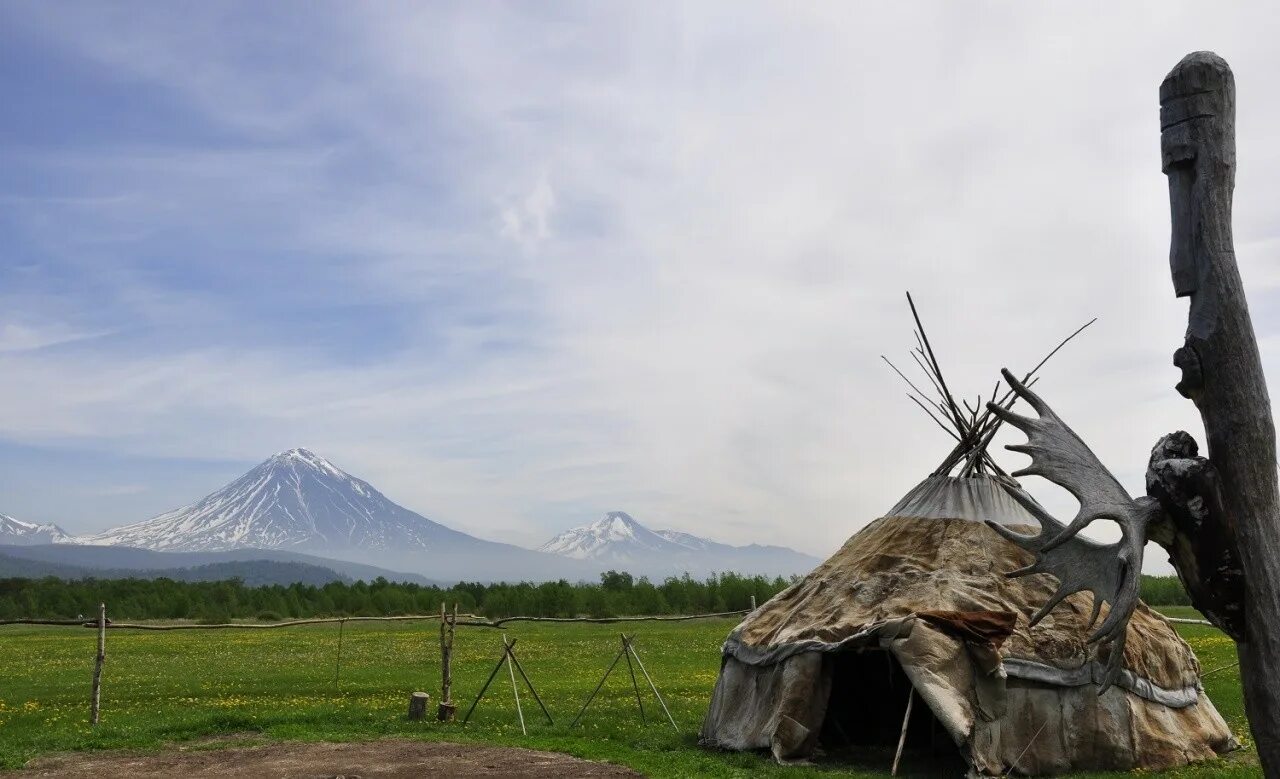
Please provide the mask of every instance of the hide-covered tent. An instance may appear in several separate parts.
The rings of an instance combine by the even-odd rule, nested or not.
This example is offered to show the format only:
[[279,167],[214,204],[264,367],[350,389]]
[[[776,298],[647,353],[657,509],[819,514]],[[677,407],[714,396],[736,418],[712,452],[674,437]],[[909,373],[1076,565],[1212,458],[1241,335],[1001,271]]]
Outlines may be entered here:
[[1098,619],[1090,593],[1071,594],[1032,627],[1032,616],[1054,596],[1058,581],[1044,573],[1009,579],[1005,574],[1032,564],[1034,557],[987,526],[987,521],[1024,533],[1036,533],[1039,523],[1022,503],[1033,500],[985,452],[999,421],[969,406],[969,415],[956,408],[921,329],[918,361],[942,394],[931,406],[950,426],[959,442],[938,469],[886,513],[852,536],[830,559],[748,615],[723,644],[721,671],[700,733],[703,745],[730,750],[770,750],[779,761],[807,759],[818,753],[851,750],[892,755],[903,738],[907,754],[947,763],[972,775],[1042,775],[1084,770],[1163,769],[1210,758],[1235,746],[1230,730],[1202,690],[1197,658],[1167,620],[1140,602],[1128,624],[1120,678],[1100,696],[1105,660],[1088,640]]
[[1230,731],[1200,686],[1198,660],[1166,619],[1141,604],[1132,617],[1119,683],[1100,696],[1096,689],[1104,670],[1086,643],[1093,601],[1088,594],[1071,595],[1033,628],[1027,620],[1053,593],[1057,583],[1045,575],[1008,579],[1004,573],[1031,564],[1031,556],[984,525],[987,519],[1028,531],[1036,521],[989,476],[933,476],[918,486],[887,514],[860,531],[818,568],[749,615],[730,635],[723,648],[722,668],[701,733],[703,744],[731,750],[769,749],[778,760],[806,759],[819,749],[896,745],[910,694],[919,696],[907,732],[909,749],[955,744],[954,758],[978,775],[1047,774],[1096,769],[1167,768],[1209,758],[1234,746]]

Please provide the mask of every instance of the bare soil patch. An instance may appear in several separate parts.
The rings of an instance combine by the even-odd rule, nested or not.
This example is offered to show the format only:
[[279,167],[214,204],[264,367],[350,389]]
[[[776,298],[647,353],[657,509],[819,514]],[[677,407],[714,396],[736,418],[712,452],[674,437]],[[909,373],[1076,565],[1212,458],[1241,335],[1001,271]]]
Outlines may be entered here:
[[172,748],[156,753],[110,751],[70,753],[38,758],[19,771],[4,774],[5,779],[33,779],[37,777],[56,777],[68,779],[100,779],[104,777],[181,777],[185,779],[202,779],[206,777],[244,777],[326,779],[405,779],[434,776],[445,777],[512,777],[518,779],[553,777],[563,779],[643,776],[625,767],[589,761],[561,754],[505,747],[392,739],[350,743],[274,743],[261,746],[228,748]]

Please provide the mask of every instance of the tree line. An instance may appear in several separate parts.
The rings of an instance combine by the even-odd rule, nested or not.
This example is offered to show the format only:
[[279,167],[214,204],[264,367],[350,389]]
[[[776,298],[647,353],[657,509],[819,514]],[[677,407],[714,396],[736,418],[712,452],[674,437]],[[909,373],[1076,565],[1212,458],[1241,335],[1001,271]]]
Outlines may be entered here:
[[135,578],[66,580],[52,577],[38,579],[0,578],[0,619],[32,618],[71,619],[96,614],[97,603],[104,602],[113,620],[169,619],[220,622],[236,619],[279,619],[350,616],[394,616],[438,613],[442,604],[492,618],[521,615],[555,617],[690,614],[748,609],[753,595],[760,604],[790,584],[790,579],[725,573],[704,578],[670,577],[657,584],[624,572],[610,571],[601,575],[599,583],[574,583],[564,580],[540,583],[493,583],[463,582],[448,588],[387,580],[303,584],[250,586],[240,579],[209,582]]
[[[442,603],[491,618],[511,616],[596,617],[694,614],[749,609],[752,596],[761,604],[789,585],[793,580],[726,573],[703,578],[670,577],[657,584],[624,572],[610,571],[602,574],[598,583],[571,583],[565,580],[541,583],[460,583],[449,588],[377,579],[371,582],[250,586],[240,579],[211,582],[127,578],[119,579],[0,578],[0,619],[36,618],[73,619],[94,615],[98,602],[105,602],[113,620],[171,619],[218,623],[237,619],[272,620],[317,617],[364,616],[395,616],[438,613]],[[1142,576],[1142,597],[1149,605],[1190,605],[1189,597],[1176,577]]]

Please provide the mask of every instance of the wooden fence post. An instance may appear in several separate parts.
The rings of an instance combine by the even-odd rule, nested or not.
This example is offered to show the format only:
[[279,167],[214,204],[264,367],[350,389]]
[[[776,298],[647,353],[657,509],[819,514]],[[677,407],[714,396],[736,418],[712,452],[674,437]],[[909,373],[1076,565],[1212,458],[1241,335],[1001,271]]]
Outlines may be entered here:
[[92,683],[91,706],[91,726],[98,726],[100,719],[100,699],[102,671],[105,659],[105,648],[106,618],[105,603],[100,603],[98,622],[97,651]]

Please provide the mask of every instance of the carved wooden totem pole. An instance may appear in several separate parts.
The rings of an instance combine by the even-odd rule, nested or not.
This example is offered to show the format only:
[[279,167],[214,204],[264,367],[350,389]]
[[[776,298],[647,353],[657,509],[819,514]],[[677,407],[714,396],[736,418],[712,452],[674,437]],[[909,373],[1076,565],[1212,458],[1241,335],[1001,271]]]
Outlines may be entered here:
[[[1175,294],[1191,298],[1185,343],[1173,356],[1183,375],[1176,389],[1196,404],[1204,423],[1209,458],[1198,457],[1195,439],[1181,431],[1163,437],[1153,449],[1146,476],[1147,495],[1133,500],[1085,444],[1043,401],[1005,370],[1005,380],[1038,413],[1036,418],[1023,417],[991,403],[990,411],[1028,434],[1028,443],[1007,448],[1031,455],[1031,465],[1013,476],[1039,475],[1069,490],[1080,502],[1080,511],[1070,523],[1060,523],[1015,484],[1006,485],[1011,494],[1042,520],[1042,529],[1037,536],[1022,536],[995,524],[993,529],[1037,555],[1034,564],[1009,576],[1049,573],[1060,580],[1059,588],[1033,619],[1034,624],[1070,593],[1092,591],[1095,622],[1104,600],[1111,608],[1092,638],[1107,669],[1099,693],[1112,684],[1122,665],[1128,619],[1137,605],[1143,550],[1148,539],[1163,545],[1197,608],[1236,641],[1250,727],[1263,769],[1267,777],[1280,777],[1280,496],[1277,491],[1276,441],[1267,388],[1233,248],[1231,214],[1235,166],[1235,82],[1226,61],[1211,52],[1195,52],[1181,60],[1160,85],[1162,167],[1168,178],[1172,227],[1170,261]],[[1116,544],[1099,544],[1078,536],[1079,531],[1098,518],[1118,522],[1124,536]]]

